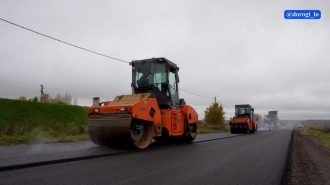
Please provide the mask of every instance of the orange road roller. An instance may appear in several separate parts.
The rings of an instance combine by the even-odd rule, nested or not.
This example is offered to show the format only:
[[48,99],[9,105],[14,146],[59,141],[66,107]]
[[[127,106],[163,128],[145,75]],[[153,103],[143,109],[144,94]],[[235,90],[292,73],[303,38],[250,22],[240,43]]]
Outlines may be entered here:
[[235,105],[235,115],[232,120],[229,121],[229,122],[231,133],[247,133],[247,134],[251,132],[251,133],[255,133],[257,131],[258,127],[257,122],[258,118],[254,116],[254,109],[251,105],[247,104],[243,104],[239,105]]
[[132,67],[132,94],[120,95],[115,97],[114,100],[101,102],[99,97],[93,97],[93,105],[88,108],[88,130],[89,136],[93,143],[97,145],[106,145],[110,147],[118,147],[143,149],[148,147],[151,143],[153,139],[157,141],[174,141],[191,143],[196,139],[198,115],[192,106],[186,104],[184,99],[179,99],[179,74],[178,76],[179,67],[174,63],[165,58],[152,58],[141,60],[134,60],[129,63]]

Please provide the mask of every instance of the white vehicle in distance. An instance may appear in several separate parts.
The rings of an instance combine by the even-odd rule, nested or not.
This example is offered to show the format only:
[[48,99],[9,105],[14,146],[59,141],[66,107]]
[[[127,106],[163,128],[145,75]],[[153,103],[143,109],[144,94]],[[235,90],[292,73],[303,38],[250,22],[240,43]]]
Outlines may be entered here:
[[298,124],[297,127],[299,128],[303,128],[303,125],[302,124]]

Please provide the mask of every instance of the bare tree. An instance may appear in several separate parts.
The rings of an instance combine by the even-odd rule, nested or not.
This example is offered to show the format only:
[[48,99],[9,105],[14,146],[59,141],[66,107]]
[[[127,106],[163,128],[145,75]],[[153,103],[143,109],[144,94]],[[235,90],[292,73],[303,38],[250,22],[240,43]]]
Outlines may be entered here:
[[53,100],[54,101],[61,101],[62,100],[62,96],[59,92]]
[[44,93],[40,100],[40,102],[50,102],[51,98],[52,99],[50,95],[48,93]]
[[72,96],[70,94],[66,93],[62,98],[63,101],[67,104],[72,104]]
[[78,105],[77,100],[78,99],[74,98],[73,105]]

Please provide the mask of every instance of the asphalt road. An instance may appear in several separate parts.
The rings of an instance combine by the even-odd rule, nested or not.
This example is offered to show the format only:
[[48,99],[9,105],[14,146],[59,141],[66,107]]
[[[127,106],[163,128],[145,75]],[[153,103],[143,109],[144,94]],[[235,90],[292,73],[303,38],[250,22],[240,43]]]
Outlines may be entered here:
[[[89,156],[123,152],[122,150],[118,150],[105,147],[100,147],[94,144],[90,141],[86,142],[68,143],[44,144],[39,144],[20,146],[0,147],[0,167],[6,166],[23,164],[40,162],[54,160],[59,160],[63,159]],[[232,134],[227,132],[225,133],[199,134],[196,137],[196,141],[201,141],[210,139],[231,137],[237,135],[243,135],[241,134]],[[152,148],[155,145],[151,145]]]
[[198,142],[194,144],[153,149],[142,152],[137,152],[92,159],[36,167],[0,172],[0,184],[172,184],[248,184],[260,185],[273,184],[280,184],[287,157],[287,153],[292,132],[292,130],[273,130],[275,131],[264,132],[223,139],[204,142]]

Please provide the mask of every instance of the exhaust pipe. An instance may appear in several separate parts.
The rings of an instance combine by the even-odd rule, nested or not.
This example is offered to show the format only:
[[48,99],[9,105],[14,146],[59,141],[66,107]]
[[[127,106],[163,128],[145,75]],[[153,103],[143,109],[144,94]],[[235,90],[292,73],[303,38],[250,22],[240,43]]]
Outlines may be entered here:
[[100,102],[100,97],[94,97],[93,100],[93,106],[99,106]]

